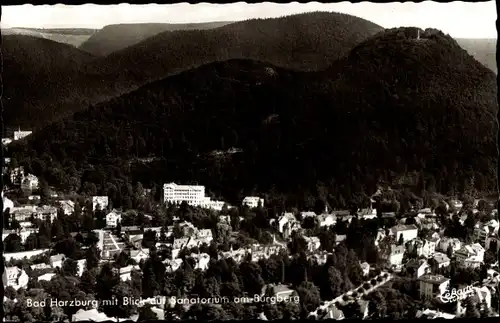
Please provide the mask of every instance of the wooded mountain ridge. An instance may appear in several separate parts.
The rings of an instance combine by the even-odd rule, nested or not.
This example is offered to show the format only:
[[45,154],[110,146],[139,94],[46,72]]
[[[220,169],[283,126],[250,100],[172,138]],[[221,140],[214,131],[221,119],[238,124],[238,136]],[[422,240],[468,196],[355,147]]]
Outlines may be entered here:
[[475,190],[487,193],[496,190],[496,162],[497,104],[496,81],[494,73],[475,60],[450,37],[434,29],[422,30],[418,40],[416,28],[398,28],[379,33],[353,48],[349,55],[320,72],[300,72],[250,60],[233,60],[208,64],[150,84],[130,93],[81,111],[66,120],[52,124],[30,137],[26,146],[14,145],[10,149],[13,156],[37,175],[58,186],[90,194],[125,194],[129,183],[139,181],[149,187],[172,181],[204,184],[216,195],[235,203],[248,194],[266,194],[273,198],[287,196],[283,203],[301,206],[312,198],[322,196],[330,205],[341,206],[355,194],[371,194],[381,181],[391,182],[405,174],[416,174],[418,187],[422,190],[443,192],[452,195]]

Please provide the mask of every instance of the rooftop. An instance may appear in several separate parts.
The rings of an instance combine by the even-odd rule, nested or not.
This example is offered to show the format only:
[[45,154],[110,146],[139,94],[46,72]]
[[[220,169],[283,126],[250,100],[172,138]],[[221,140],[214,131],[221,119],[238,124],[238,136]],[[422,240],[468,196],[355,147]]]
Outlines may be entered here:
[[438,284],[440,285],[450,280],[442,275],[439,275],[427,274],[418,278],[419,281],[423,281],[432,284]]

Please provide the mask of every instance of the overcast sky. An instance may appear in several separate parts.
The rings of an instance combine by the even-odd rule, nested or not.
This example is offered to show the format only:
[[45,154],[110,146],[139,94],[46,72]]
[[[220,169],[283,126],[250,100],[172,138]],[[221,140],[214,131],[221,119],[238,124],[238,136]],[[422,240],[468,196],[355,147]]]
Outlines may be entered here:
[[314,2],[303,4],[298,3],[280,4],[271,3],[249,4],[242,2],[224,5],[203,3],[191,5],[186,3],[170,5],[153,4],[145,5],[131,5],[127,4],[113,5],[98,5],[90,4],[78,6],[58,5],[51,6],[47,5],[37,6],[30,5],[10,6],[3,6],[1,21],[2,27],[63,28],[69,27],[90,28],[100,28],[108,24],[153,22],[174,23],[224,21],[235,21],[253,18],[268,18],[313,11],[329,11],[346,13],[369,20],[386,28],[405,26],[416,26],[424,29],[430,27],[439,29],[455,38],[498,38],[495,23],[497,17],[495,1],[490,1],[479,3],[456,2],[448,3],[436,3],[427,1],[422,3],[395,3],[381,4],[366,2],[353,4],[349,2],[326,4]]

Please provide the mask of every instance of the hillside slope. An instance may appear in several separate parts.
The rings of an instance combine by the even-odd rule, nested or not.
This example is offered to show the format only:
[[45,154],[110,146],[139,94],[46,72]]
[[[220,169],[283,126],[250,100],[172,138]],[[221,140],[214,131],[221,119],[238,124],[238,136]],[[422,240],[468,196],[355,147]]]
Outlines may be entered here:
[[[496,189],[496,119],[497,103],[495,74],[475,60],[452,39],[434,30],[421,31],[421,40],[415,40],[416,28],[386,30],[354,48],[348,56],[323,72],[294,72],[265,63],[245,60],[234,60],[209,64],[148,85],[136,91],[75,114],[72,118],[49,126],[32,137],[26,146],[12,146],[14,156],[34,172],[63,187],[89,193],[114,191],[114,205],[120,204],[126,195],[116,196],[116,189],[126,192],[126,182],[139,180],[147,186],[168,181],[201,183],[235,204],[243,194],[268,193],[275,197],[286,193],[289,205],[300,205],[317,193],[317,185],[327,187],[329,204],[339,207],[356,192],[373,193],[379,180],[392,182],[413,172],[421,175],[420,185],[428,190],[455,193],[467,189],[470,178],[475,177],[475,187],[482,192]],[[147,165],[133,162],[154,157]],[[32,148],[36,153],[27,155]]]
[[484,65],[489,68],[496,73],[498,72],[496,57],[496,39],[456,39],[460,46],[466,50],[480,62]]
[[3,35],[2,40],[2,48],[3,70],[2,74],[3,84],[3,92],[2,99],[4,107],[3,117],[6,126],[15,126],[28,124],[41,117],[46,119],[52,117],[51,112],[57,113],[51,108],[55,103],[74,98],[75,92],[73,85],[74,80],[78,78],[85,64],[92,60],[93,56],[72,46],[33,36],[21,35]]
[[23,28],[7,28],[2,30],[2,35],[24,35],[37,37],[46,39],[78,47],[88,39],[97,31],[93,29],[84,29],[80,28],[72,29],[45,29]]
[[[348,15],[318,12],[272,19],[245,21],[210,30],[165,32],[133,46],[101,58],[96,58],[79,69],[78,77],[65,83],[66,88],[72,88],[71,92],[51,93],[52,102],[32,100],[28,102],[23,101],[24,92],[18,92],[17,102],[32,106],[32,110],[41,112],[26,119],[16,105],[11,106],[13,112],[5,121],[6,125],[34,127],[42,126],[56,118],[64,117],[95,103],[107,100],[135,89],[145,84],[185,70],[216,61],[238,58],[254,59],[273,63],[279,66],[305,70],[315,70],[324,68],[347,53],[354,46],[382,28],[365,20]],[[38,81],[35,75],[30,75],[35,81],[31,87],[22,88],[26,93],[37,87]],[[61,102],[62,97],[68,98]]]
[[202,30],[215,28],[223,26],[231,22],[211,22],[207,23],[176,24],[158,23],[122,24],[109,25],[105,26],[91,37],[81,44],[80,49],[84,50],[97,56],[105,56],[113,52],[135,45],[144,40],[166,31],[187,30],[197,29]]

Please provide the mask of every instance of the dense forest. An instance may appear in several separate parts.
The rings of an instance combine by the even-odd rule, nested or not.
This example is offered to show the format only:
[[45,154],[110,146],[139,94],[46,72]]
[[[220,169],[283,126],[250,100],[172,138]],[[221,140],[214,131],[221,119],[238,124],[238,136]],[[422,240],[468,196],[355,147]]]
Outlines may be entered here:
[[272,197],[287,195],[286,205],[300,206],[312,196],[320,197],[333,206],[341,206],[356,193],[372,194],[380,182],[414,186],[419,189],[453,195],[472,191],[489,192],[496,190],[496,86],[494,73],[476,61],[451,38],[435,30],[421,31],[419,40],[415,28],[402,28],[381,33],[353,49],[349,56],[322,72],[293,72],[264,63],[246,60],[234,60],[209,64],[151,84],[136,91],[77,113],[71,118],[51,125],[30,137],[26,145],[11,146],[9,150],[15,160],[50,183],[69,190],[105,194],[111,187],[126,192],[129,184],[139,181],[148,188],[171,181],[203,184],[216,195],[236,204],[244,194],[267,193]]
[[107,56],[95,58],[91,55],[70,46],[32,37],[15,35],[4,37],[2,47],[4,58],[3,78],[6,84],[4,91],[4,124],[9,127],[39,127],[97,103],[136,89],[145,84],[194,67],[213,62],[239,58],[258,60],[272,63],[278,66],[303,70],[315,70],[328,67],[331,63],[345,55],[353,47],[383,28],[362,19],[344,14],[316,12],[272,19],[248,20],[209,30],[188,30],[165,32]]
[[211,22],[207,23],[172,24],[164,23],[148,23],[126,24],[119,24],[107,25],[94,34],[78,48],[97,56],[105,56],[111,53],[134,45],[148,38],[167,31],[186,30],[201,30],[217,28],[228,24],[232,22]]

